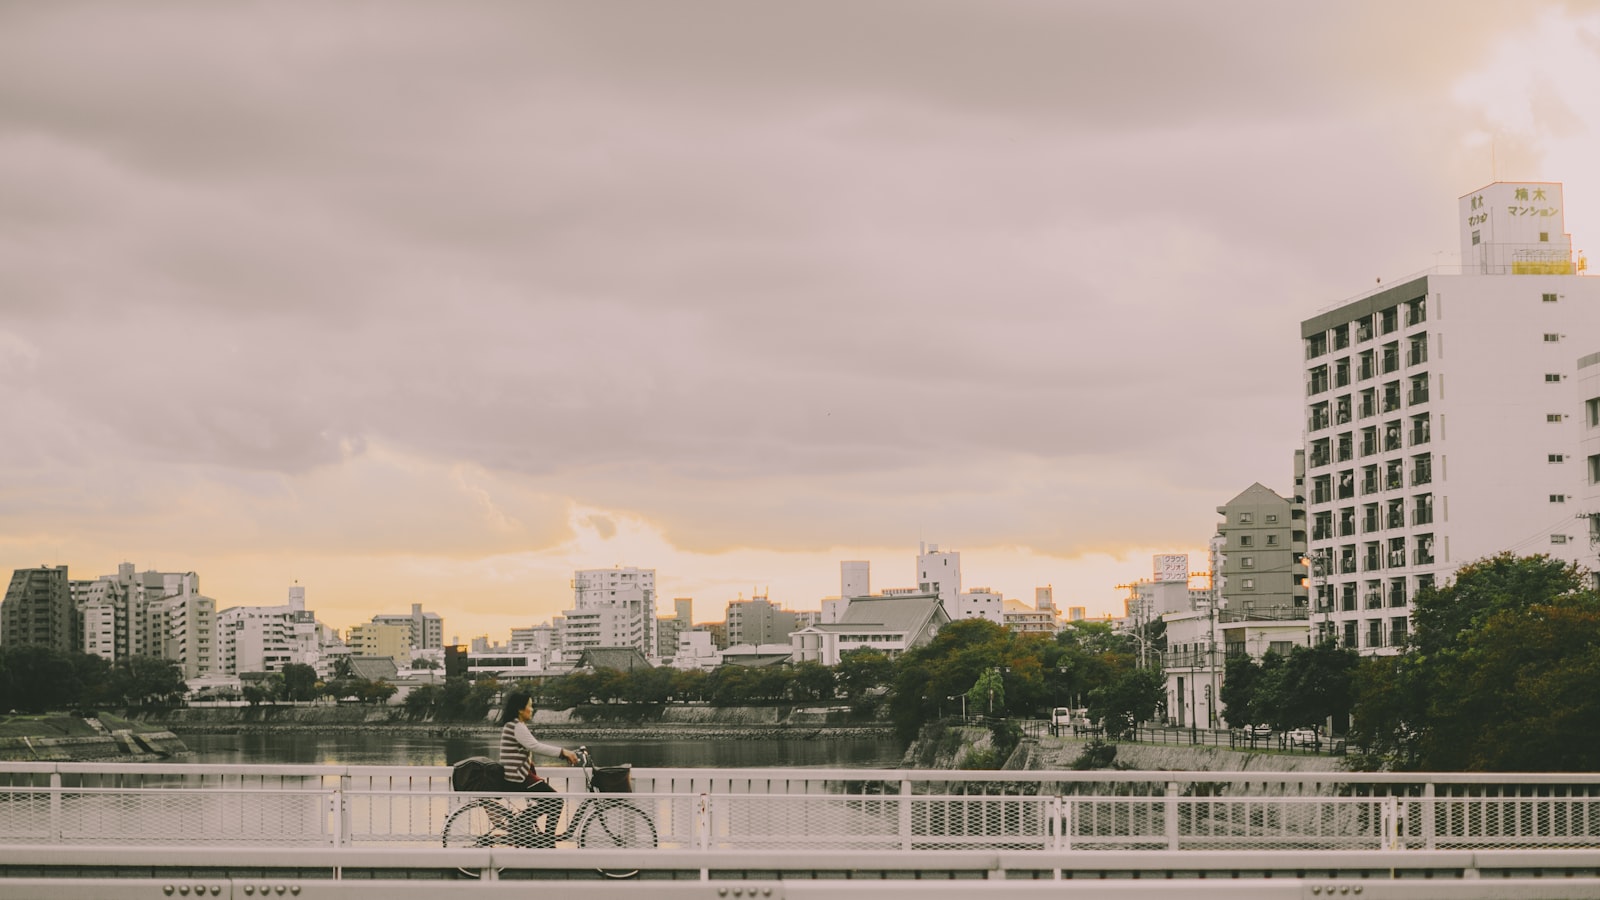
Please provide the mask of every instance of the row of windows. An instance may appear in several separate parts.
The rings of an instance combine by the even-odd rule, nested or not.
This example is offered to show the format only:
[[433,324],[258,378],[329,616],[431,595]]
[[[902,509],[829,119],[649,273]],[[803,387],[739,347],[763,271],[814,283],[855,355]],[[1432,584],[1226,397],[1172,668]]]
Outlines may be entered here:
[[1315,512],[1312,522],[1312,540],[1330,540],[1336,537],[1347,537],[1357,534],[1358,521],[1361,533],[1370,533],[1390,529],[1404,528],[1408,525],[1425,525],[1434,522],[1434,504],[1431,492],[1412,496],[1408,518],[1406,497],[1392,498],[1385,503],[1369,503],[1361,506],[1359,520],[1356,506],[1342,507],[1338,511],[1328,510]]
[[[1390,459],[1381,464],[1374,463],[1363,467],[1359,483],[1360,493],[1366,495],[1412,486],[1432,484],[1431,453],[1423,453],[1406,458]],[[1347,469],[1337,473],[1337,480],[1333,474],[1318,475],[1312,479],[1310,502],[1314,505],[1330,503],[1338,499],[1353,499],[1357,493],[1356,469]]]
[[1404,535],[1394,536],[1384,540],[1369,541],[1362,544],[1344,544],[1334,549],[1318,551],[1312,558],[1314,576],[1348,575],[1416,565],[1428,565],[1436,562],[1434,551],[1434,534],[1424,533],[1409,537]]
[[[1316,611],[1328,613],[1339,611],[1347,612],[1404,606],[1409,601],[1407,576],[1399,576],[1386,579],[1372,579],[1361,582],[1352,581],[1333,584],[1320,584],[1317,589],[1318,602]],[[1425,573],[1415,576],[1415,589],[1419,591],[1434,584],[1434,575]]]
[[1349,462],[1358,456],[1363,457],[1403,450],[1407,446],[1415,446],[1431,442],[1431,417],[1425,413],[1409,417],[1409,422],[1397,418],[1381,425],[1363,427],[1360,432],[1345,432],[1330,438],[1319,438],[1311,442],[1309,464],[1312,469],[1340,462]]
[[[1307,394],[1314,395],[1328,390],[1346,387],[1354,381],[1363,381],[1400,371],[1401,365],[1400,342],[1394,341],[1374,350],[1362,351],[1354,357],[1343,357],[1330,364],[1324,364],[1313,367],[1307,371]],[[1427,332],[1408,337],[1404,365],[1408,368],[1424,364],[1428,361]]]
[[1403,393],[1401,381],[1390,382],[1379,388],[1369,388],[1358,393],[1341,395],[1330,402],[1326,400],[1311,405],[1307,429],[1314,432],[1333,426],[1347,424],[1355,418],[1367,418],[1400,410],[1402,405],[1414,407],[1428,402],[1431,396],[1427,373],[1420,373],[1410,379],[1409,390]]
[[[1251,512],[1239,512],[1236,518],[1237,524],[1247,525],[1254,524],[1254,514]],[[1279,519],[1278,514],[1272,513],[1264,514],[1264,524],[1277,524]]]
[[1338,641],[1342,646],[1354,649],[1367,648],[1404,647],[1408,638],[1408,619],[1404,615],[1388,619],[1378,618],[1368,619],[1363,622],[1355,620],[1343,622]]
[[1324,355],[1331,350],[1336,351],[1349,347],[1353,341],[1359,343],[1370,340],[1377,335],[1387,335],[1400,329],[1403,315],[1406,328],[1426,322],[1426,297],[1419,297],[1343,324],[1335,326],[1327,331],[1308,337],[1306,341],[1308,359]]

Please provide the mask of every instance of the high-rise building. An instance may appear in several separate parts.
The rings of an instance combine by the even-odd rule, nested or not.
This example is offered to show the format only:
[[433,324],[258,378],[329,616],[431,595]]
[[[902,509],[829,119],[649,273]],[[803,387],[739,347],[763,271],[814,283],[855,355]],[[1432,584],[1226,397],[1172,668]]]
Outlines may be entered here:
[[862,597],[871,595],[870,561],[860,560],[841,561],[841,588],[839,598],[846,601],[856,597]]
[[289,588],[288,603],[278,606],[244,606],[227,608],[217,614],[218,672],[232,675],[255,672],[279,672],[288,664],[295,663],[318,666],[323,656],[324,645],[330,637],[316,621],[313,613],[305,609],[305,594],[302,585]]
[[0,647],[35,645],[49,647],[64,653],[77,652],[79,623],[72,601],[67,565],[53,567],[47,566],[14,570],[4,598],[0,603]]
[[955,618],[961,591],[960,553],[956,551],[939,552],[937,545],[921,544],[919,548],[917,567],[919,591],[938,595],[945,608],[947,616]]
[[738,600],[729,603],[726,611],[727,639],[730,646],[745,644],[788,644],[789,635],[801,627],[796,613],[771,602],[766,596],[755,596],[748,600]]
[[385,657],[398,661],[410,661],[411,650],[409,625],[369,622],[356,625],[350,628],[346,640],[353,656],[366,658]]
[[1281,619],[1308,619],[1308,588],[1304,583],[1308,569],[1300,563],[1307,548],[1303,506],[1256,482],[1215,511],[1224,518],[1217,526],[1220,571],[1214,569],[1218,591],[1230,611],[1272,614]]
[[410,642],[413,650],[438,649],[443,648],[442,618],[436,613],[423,611],[421,603],[413,603],[409,614],[379,614],[372,617],[371,622],[382,624],[405,625],[410,629]]
[[1435,269],[1348,300],[1300,323],[1304,361],[1309,540],[1319,628],[1364,653],[1392,651],[1406,640],[1416,590],[1448,576],[1462,564],[1504,551],[1540,553],[1593,566],[1585,515],[1600,511],[1582,502],[1593,484],[1581,440],[1600,415],[1580,391],[1583,359],[1600,348],[1600,279],[1583,276],[1565,233],[1561,184],[1498,181],[1459,199],[1461,268]]
[[574,608],[563,613],[561,647],[565,662],[575,663],[585,650],[593,648],[633,647],[648,657],[657,658],[655,640],[656,610],[655,570],[617,567],[612,569],[578,570],[573,578]]
[[657,624],[656,656],[661,659],[672,659],[678,651],[679,635],[693,628],[692,615],[692,598],[679,597],[673,600],[675,614],[670,617],[659,617]]

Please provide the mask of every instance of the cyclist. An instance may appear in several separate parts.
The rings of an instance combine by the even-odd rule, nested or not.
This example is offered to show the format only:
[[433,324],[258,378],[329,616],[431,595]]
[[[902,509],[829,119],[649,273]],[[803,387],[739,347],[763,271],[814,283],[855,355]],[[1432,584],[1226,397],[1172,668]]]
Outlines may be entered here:
[[[502,726],[499,754],[507,790],[555,794],[554,788],[544,779],[538,776],[532,762],[533,754],[563,758],[570,764],[576,764],[579,758],[573,751],[538,741],[527,727],[533,716],[532,696],[525,691],[513,691],[507,696],[500,720]],[[512,833],[531,846],[553,846],[553,836],[565,802],[557,795],[532,800],[511,826]]]

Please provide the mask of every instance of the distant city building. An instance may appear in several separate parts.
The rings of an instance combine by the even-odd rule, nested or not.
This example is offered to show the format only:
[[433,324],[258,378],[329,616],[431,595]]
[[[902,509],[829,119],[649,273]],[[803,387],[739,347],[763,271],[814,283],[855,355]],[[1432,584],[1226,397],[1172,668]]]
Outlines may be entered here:
[[1002,624],[1009,630],[1020,633],[1047,634],[1054,634],[1057,629],[1056,617],[1053,609],[1041,610],[1016,600],[1007,600],[1004,607]]
[[14,647],[26,645],[49,647],[63,653],[77,652],[80,624],[77,620],[69,586],[68,566],[44,566],[14,570],[4,598],[0,603],[0,647]]
[[657,623],[656,657],[665,660],[671,660],[677,651],[679,635],[693,627],[692,614],[692,598],[675,598],[673,602],[675,613],[669,617],[659,617]]
[[612,569],[578,570],[573,578],[574,606],[563,613],[562,634],[562,653],[566,661],[575,663],[586,649],[631,647],[648,656],[656,653],[655,570],[617,567]]
[[443,648],[443,637],[442,618],[436,613],[423,611],[421,603],[412,603],[410,614],[384,614],[374,615],[371,620],[375,623],[397,625],[403,624],[409,626],[412,651]]
[[828,665],[837,665],[842,654],[864,648],[876,649],[893,658],[908,650],[928,642],[950,618],[939,595],[930,593],[900,593],[891,595],[886,591],[884,596],[853,598],[839,623],[811,625],[790,635],[793,662],[813,661]]
[[918,588],[920,592],[935,594],[945,606],[946,614],[955,618],[962,589],[960,553],[955,551],[940,552],[937,544],[920,544],[917,562]]
[[1035,588],[1035,608],[1039,610],[1050,610],[1054,614],[1055,608],[1053,597],[1053,586],[1044,586]]
[[1068,606],[1066,613],[1066,620],[1072,622],[1085,621],[1087,617],[1086,607],[1082,606]]
[[870,561],[858,560],[841,562],[841,587],[839,598],[844,600],[871,595]]
[[721,663],[721,651],[714,645],[712,632],[697,629],[680,633],[677,646],[671,659],[671,667],[678,669],[709,669],[714,668]]
[[317,622],[313,613],[305,609],[304,586],[291,586],[286,604],[275,606],[245,606],[231,607],[218,613],[216,626],[220,673],[232,675],[255,672],[281,672],[289,663],[318,666],[323,656],[328,630]]
[[[1257,482],[1215,510],[1224,518],[1216,527],[1220,543],[1220,577],[1214,580],[1227,608],[1243,611],[1276,611],[1280,618],[1307,618],[1308,605],[1307,570],[1301,561],[1306,551],[1305,511],[1303,504],[1280,495]],[[1303,455],[1296,454],[1296,467],[1302,465]]]
[[979,587],[969,591],[961,592],[954,607],[948,607],[952,619],[957,620],[982,618],[1000,625],[1005,625],[1005,616],[1006,602],[1001,594],[986,587]]
[[790,635],[800,627],[797,614],[769,601],[766,596],[757,596],[747,600],[737,600],[729,603],[726,610],[727,639],[730,651],[733,646],[743,644],[787,644]]
[[411,654],[411,630],[408,625],[370,622],[354,626],[349,629],[346,641],[354,657],[386,657],[396,660],[409,661]]
[[1600,279],[1580,275],[1565,230],[1563,192],[1560,183],[1496,182],[1458,199],[1461,272],[1436,269],[1397,284],[1384,285],[1301,322],[1310,556],[1320,563],[1318,629],[1365,654],[1394,652],[1409,636],[1416,591],[1452,574],[1462,564],[1504,551],[1537,552],[1593,568],[1596,560],[1589,538],[1600,508],[1584,440],[1600,421],[1600,394],[1581,393],[1588,356],[1600,349]]

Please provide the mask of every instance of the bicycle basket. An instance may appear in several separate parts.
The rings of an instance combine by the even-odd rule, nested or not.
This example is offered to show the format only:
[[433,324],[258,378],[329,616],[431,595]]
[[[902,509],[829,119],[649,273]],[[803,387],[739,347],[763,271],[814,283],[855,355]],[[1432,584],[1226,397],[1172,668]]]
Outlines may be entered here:
[[592,779],[593,788],[596,792],[605,793],[631,793],[631,764],[622,766],[598,767],[594,769]]
[[491,758],[478,756],[464,759],[454,764],[451,779],[453,790],[474,792],[499,791],[505,789],[502,765]]

